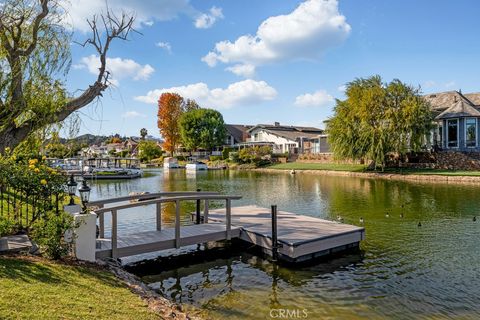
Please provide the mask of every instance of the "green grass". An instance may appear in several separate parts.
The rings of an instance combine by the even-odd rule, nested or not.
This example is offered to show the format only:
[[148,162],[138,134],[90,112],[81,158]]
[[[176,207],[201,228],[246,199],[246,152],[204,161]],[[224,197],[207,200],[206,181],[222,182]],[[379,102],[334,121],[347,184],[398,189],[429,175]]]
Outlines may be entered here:
[[147,308],[147,304],[131,292],[110,273],[102,270],[97,270],[90,267],[74,266],[37,259],[33,260],[22,258],[0,258],[0,319],[158,319],[159,317]]
[[324,163],[310,163],[292,162],[287,163],[277,164],[268,167],[269,169],[292,170],[325,170],[338,171],[361,172],[367,167],[365,165],[357,164],[346,164]]
[[430,175],[453,176],[480,176],[480,171],[470,171],[430,169],[395,168],[387,168],[383,171],[367,171],[365,165],[353,164],[318,163],[311,163],[291,162],[289,163],[285,163],[273,165],[268,167],[269,169],[288,170],[327,170],[336,171],[359,172],[365,172],[410,175]]
[[480,171],[451,170],[431,169],[424,169],[402,168],[387,168],[383,173],[390,173],[406,175],[430,175],[453,176],[480,176]]

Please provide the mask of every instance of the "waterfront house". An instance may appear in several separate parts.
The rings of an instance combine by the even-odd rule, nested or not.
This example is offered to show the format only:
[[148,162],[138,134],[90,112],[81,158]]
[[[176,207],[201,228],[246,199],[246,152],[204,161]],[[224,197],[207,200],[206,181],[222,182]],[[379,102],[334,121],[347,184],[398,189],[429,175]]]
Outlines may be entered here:
[[252,128],[254,126],[250,125],[227,124],[225,126],[227,132],[225,142],[225,146],[232,147],[238,144],[246,142],[250,137],[248,130]]
[[430,103],[437,127],[432,134],[432,142],[434,147],[445,150],[466,151],[480,151],[480,93],[461,94],[461,91],[450,91],[448,92],[434,93],[423,96]]
[[320,152],[320,148],[321,140],[324,145],[326,142],[326,137],[324,134],[324,130],[313,127],[291,126],[281,125],[276,121],[273,125],[261,124],[254,126],[247,131],[250,137],[246,142],[240,145],[248,146],[255,145],[268,145],[272,146],[273,153],[287,153],[291,154],[314,153]]

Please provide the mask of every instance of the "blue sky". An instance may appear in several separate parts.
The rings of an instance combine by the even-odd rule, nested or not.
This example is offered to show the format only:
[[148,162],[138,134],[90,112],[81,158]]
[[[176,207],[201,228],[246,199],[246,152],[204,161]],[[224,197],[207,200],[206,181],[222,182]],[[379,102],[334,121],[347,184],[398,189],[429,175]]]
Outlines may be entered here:
[[[80,133],[137,135],[143,126],[154,136],[159,136],[156,125],[157,99],[162,92],[175,91],[187,98],[194,98],[202,106],[219,110],[227,123],[250,124],[279,122],[285,124],[323,127],[323,121],[332,115],[335,98],[343,99],[342,85],[356,78],[379,74],[386,82],[396,78],[421,88],[425,93],[460,89],[464,92],[477,92],[480,74],[480,44],[478,40],[480,1],[416,0],[389,1],[379,0],[311,0],[305,1],[283,0],[202,1],[174,0],[109,0],[109,7],[115,11],[136,12],[138,34],[133,34],[128,42],[116,41],[109,52],[109,64],[114,83],[99,102],[81,109],[82,127]],[[84,88],[95,79],[94,73],[98,63],[93,51],[72,44],[73,66],[68,76],[68,87],[71,92]],[[75,38],[82,41],[88,33],[84,19],[103,9],[106,3],[96,0],[73,1],[69,19],[75,29]]]

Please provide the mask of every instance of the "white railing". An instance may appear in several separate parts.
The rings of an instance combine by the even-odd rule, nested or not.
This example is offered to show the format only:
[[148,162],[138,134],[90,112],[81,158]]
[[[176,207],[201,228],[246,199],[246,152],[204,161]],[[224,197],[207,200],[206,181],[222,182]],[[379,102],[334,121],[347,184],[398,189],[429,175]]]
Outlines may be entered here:
[[[181,229],[180,210],[180,202],[197,200],[204,201],[204,223],[208,223],[209,202],[223,200],[226,202],[226,239],[231,240],[231,201],[241,199],[241,196],[229,195],[223,195],[213,192],[166,192],[122,197],[92,202],[88,205],[98,207],[93,210],[99,217],[99,237],[104,238],[105,231],[104,214],[110,212],[112,217],[111,230],[111,242],[112,258],[118,257],[117,251],[118,247],[117,243],[118,237],[118,222],[117,217],[118,211],[136,207],[156,204],[156,227],[157,231],[161,231],[161,209],[163,203],[175,203],[175,248],[180,248],[181,244],[180,227]],[[128,200],[142,200],[137,202],[119,205],[105,208],[104,204],[118,202]]]

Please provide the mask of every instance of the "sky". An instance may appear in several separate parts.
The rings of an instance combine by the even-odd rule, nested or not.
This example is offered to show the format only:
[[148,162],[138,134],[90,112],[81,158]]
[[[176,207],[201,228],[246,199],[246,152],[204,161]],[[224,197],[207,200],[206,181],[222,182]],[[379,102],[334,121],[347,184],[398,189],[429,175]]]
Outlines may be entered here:
[[[480,63],[479,20],[480,0],[409,0],[395,1],[373,0],[260,0],[225,1],[199,0],[109,0],[108,7],[115,12],[135,13],[136,18],[135,27],[138,32],[131,34],[129,41],[116,40],[108,53],[107,67],[111,73],[111,85],[99,101],[80,110],[82,122],[80,133],[109,135],[117,133],[123,136],[138,136],[141,128],[146,128],[151,136],[160,136],[156,123],[158,98],[162,92],[177,92],[185,98],[195,99],[202,107],[215,109],[221,112],[226,123],[239,124],[280,123],[286,125],[298,125],[324,127],[323,121],[332,116],[335,99],[344,99],[345,84],[357,78],[380,74],[384,81],[396,79],[420,88],[425,93],[458,90],[466,93],[479,91]],[[72,42],[72,66],[67,79],[68,90],[74,95],[95,81],[99,61],[94,51]],[[106,2],[97,0],[70,0],[68,21],[74,30],[74,39],[81,42],[90,34],[85,19],[105,10]]]

